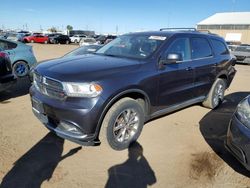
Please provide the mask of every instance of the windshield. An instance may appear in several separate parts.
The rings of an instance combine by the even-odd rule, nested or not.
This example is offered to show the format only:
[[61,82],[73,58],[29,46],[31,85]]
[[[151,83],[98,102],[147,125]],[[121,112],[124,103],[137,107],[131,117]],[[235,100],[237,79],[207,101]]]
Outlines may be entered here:
[[139,35],[124,35],[115,39],[96,52],[98,54],[113,56],[122,57],[133,58],[140,59],[144,59],[148,57],[154,52],[155,52],[167,37],[163,36],[159,36]]
[[250,46],[238,46],[235,50],[235,51],[246,52],[250,52]]

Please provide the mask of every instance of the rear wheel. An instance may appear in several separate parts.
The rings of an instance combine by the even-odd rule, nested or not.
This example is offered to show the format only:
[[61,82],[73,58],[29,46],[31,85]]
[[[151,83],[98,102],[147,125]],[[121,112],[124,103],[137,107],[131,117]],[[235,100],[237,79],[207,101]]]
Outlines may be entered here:
[[122,150],[128,148],[131,143],[137,140],[142,130],[144,123],[144,114],[143,110],[141,106],[136,100],[129,98],[123,98],[114,104],[107,113],[103,121],[102,126],[100,133],[99,138],[101,142],[105,142],[109,144],[113,149],[118,150]]
[[22,77],[27,76],[27,75],[29,71],[29,67],[27,63],[23,61],[17,61],[13,66],[13,73],[18,77]]
[[203,107],[204,106],[208,108],[213,109],[217,107],[223,100],[224,99],[224,95],[226,87],[226,81],[223,79],[218,78],[214,83],[211,89],[210,90],[208,95],[206,99],[203,103]]
[[77,39],[75,39],[74,43],[78,43]]

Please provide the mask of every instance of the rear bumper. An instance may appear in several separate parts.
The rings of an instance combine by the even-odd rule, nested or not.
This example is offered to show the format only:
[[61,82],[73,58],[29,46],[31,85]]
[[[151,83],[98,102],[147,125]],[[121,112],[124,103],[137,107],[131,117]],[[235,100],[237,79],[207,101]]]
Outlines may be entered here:
[[9,88],[10,87],[16,82],[17,78],[12,74],[7,74],[9,75],[0,76],[0,91],[3,91]]
[[246,127],[237,119],[235,115],[233,115],[232,120],[231,120],[228,128],[227,137],[225,144],[226,148],[240,161],[246,169],[250,171],[250,129]]
[[236,70],[233,66],[232,66],[228,74],[227,87],[229,87],[230,86],[233,79],[237,71]]

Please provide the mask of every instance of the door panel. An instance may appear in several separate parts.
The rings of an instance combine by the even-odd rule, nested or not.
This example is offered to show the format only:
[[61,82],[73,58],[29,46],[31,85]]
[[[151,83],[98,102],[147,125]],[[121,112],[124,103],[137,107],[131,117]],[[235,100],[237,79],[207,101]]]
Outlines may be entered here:
[[160,75],[159,84],[159,105],[163,107],[163,108],[167,107],[184,102],[193,98],[194,80],[194,71],[191,65],[191,61],[183,62],[183,63],[167,65]]
[[195,37],[191,38],[191,52],[193,61],[193,65],[195,70],[194,76],[195,74],[195,78],[194,82],[195,86],[195,91],[194,93],[195,97],[206,96],[208,93],[213,83],[216,76],[216,70],[217,64],[215,60],[213,52],[209,42],[205,37]]
[[163,54],[163,58],[166,60],[169,54],[178,54],[182,56],[183,61],[172,64],[163,65],[164,69],[159,71],[159,84],[158,101],[160,108],[164,108],[184,102],[193,98],[194,80],[194,71],[193,66],[191,60],[191,53],[190,48],[189,37],[176,37],[167,48],[166,52]]

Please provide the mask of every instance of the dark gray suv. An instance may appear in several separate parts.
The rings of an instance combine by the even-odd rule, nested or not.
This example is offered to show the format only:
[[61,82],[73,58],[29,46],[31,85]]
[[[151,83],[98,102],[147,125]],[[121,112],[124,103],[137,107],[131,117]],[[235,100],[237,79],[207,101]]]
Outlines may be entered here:
[[139,137],[145,122],[151,119],[177,110],[196,103],[201,103],[206,107],[213,109],[218,106],[223,99],[225,89],[228,88],[236,72],[233,66],[235,60],[231,56],[224,40],[217,35],[201,33],[197,31],[157,31],[153,32],[141,32],[122,35],[100,49],[94,54],[72,57],[45,62],[38,65],[34,71],[34,83],[30,90],[33,112],[46,127],[61,137],[83,145],[97,145],[106,141],[114,150],[121,150],[126,148]]

